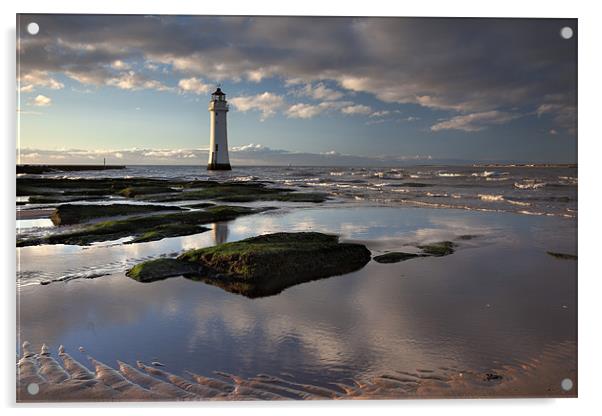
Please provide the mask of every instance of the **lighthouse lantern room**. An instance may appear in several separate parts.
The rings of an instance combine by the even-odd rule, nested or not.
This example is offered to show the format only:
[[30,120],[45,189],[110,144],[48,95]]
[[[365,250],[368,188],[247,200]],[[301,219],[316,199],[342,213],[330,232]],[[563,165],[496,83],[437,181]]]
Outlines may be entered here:
[[226,96],[218,86],[215,92],[211,94],[211,100],[209,104],[210,120],[210,140],[209,157],[207,170],[231,170],[231,166],[229,161],[227,135],[227,113],[229,109],[226,99]]

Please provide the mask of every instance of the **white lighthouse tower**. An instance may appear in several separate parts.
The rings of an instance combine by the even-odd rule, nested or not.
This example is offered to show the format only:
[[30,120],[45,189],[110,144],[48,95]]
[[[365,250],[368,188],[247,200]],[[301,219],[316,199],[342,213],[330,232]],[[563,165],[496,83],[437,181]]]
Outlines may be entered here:
[[207,170],[231,170],[231,166],[229,161],[227,137],[227,113],[229,109],[225,95],[218,86],[215,92],[211,94],[211,100],[209,104],[210,120],[210,144],[208,165]]

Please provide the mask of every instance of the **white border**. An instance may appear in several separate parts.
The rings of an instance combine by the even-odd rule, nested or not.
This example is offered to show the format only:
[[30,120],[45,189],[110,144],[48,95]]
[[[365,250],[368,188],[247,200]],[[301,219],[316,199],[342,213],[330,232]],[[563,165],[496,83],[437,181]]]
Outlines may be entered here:
[[69,405],[66,409],[56,405],[46,409],[14,405],[15,321],[14,245],[15,145],[15,13],[83,13],[182,14],[345,15],[489,17],[561,17],[579,18],[579,179],[580,183],[579,204],[579,348],[579,399],[459,400],[421,400],[397,402],[360,402],[278,403],[258,404],[254,403],[184,404],[143,404],[145,415],[163,414],[175,406],[181,413],[240,414],[249,415],[270,413],[283,414],[329,413],[339,411],[351,414],[374,412],[389,414],[405,413],[503,415],[516,412],[544,412],[551,415],[586,414],[599,411],[602,370],[600,364],[600,317],[602,308],[601,268],[595,261],[600,241],[602,157],[599,127],[601,48],[602,15],[596,1],[560,1],[530,2],[523,0],[499,0],[495,2],[463,0],[425,0],[395,3],[384,0],[373,0],[365,2],[310,0],[291,2],[260,0],[249,1],[239,0],[204,2],[200,1],[112,0],[71,1],[63,0],[2,1],[2,58],[0,66],[2,71],[1,125],[4,129],[2,159],[2,166],[4,195],[0,220],[2,227],[2,264],[6,266],[1,276],[4,311],[1,330],[5,375],[2,379],[2,403],[11,413],[78,414],[90,415],[112,413],[136,414],[132,404]]

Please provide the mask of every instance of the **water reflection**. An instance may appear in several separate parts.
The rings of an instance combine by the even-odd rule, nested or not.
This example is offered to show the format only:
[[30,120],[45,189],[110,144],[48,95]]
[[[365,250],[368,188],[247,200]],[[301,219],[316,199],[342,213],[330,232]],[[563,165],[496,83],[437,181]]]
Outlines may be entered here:
[[228,222],[219,222],[212,224],[212,231],[215,245],[221,244],[227,241],[228,237]]
[[350,274],[294,286],[273,297],[257,299],[236,296],[212,286],[177,277],[150,284],[139,284],[119,272],[102,278],[73,280],[67,283],[21,287],[19,293],[20,336],[38,346],[45,342],[54,348],[63,343],[70,352],[83,345],[102,362],[160,360],[177,374],[189,369],[207,375],[216,369],[248,376],[260,373],[292,373],[297,380],[321,384],[347,377],[367,376],[396,370],[414,372],[418,369],[458,368],[489,369],[501,365],[526,363],[550,345],[576,340],[576,262],[555,259],[544,252],[546,248],[575,253],[575,224],[554,218],[462,212],[375,208],[298,210],[282,215],[273,213],[236,219],[219,232],[217,226],[212,232],[142,244],[107,247],[42,246],[19,249],[24,271],[49,270],[59,273],[68,268],[96,267],[115,262],[123,267],[128,261],[214,244],[219,241],[232,241],[267,232],[293,230],[301,226],[342,235],[347,239],[367,241],[375,251],[398,249],[400,244],[465,234],[479,234],[481,238],[463,242],[454,255],[441,258],[422,258],[388,266],[371,262],[364,269]]

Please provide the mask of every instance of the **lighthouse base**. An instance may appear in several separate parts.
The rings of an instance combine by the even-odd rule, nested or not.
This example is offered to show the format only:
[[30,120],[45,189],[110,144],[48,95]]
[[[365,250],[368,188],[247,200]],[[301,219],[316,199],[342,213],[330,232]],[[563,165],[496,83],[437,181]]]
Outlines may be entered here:
[[209,163],[207,167],[207,170],[231,170],[231,165],[228,163]]

